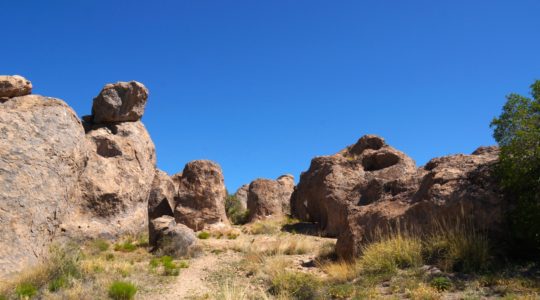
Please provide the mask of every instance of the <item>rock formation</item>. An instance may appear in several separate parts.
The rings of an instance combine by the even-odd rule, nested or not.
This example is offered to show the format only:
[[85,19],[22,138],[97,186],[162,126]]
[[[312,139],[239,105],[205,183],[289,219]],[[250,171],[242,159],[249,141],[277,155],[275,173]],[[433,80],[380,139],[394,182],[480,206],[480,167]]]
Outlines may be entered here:
[[382,138],[371,135],[366,135],[359,139],[357,143],[345,149],[334,155],[317,157],[312,160],[309,170],[302,174],[298,185],[291,200],[291,206],[292,214],[302,220],[318,223],[322,232],[329,236],[337,236],[343,231],[347,224],[346,215],[350,206],[366,205],[378,201],[382,195],[383,190],[397,184],[401,180],[407,181],[417,173],[414,161],[403,153],[387,145]]
[[[142,84],[133,81],[113,84],[107,84],[95,99],[92,108],[93,114],[85,124],[88,155],[88,160],[79,180],[80,200],[73,209],[71,218],[62,225],[65,234],[71,237],[92,237],[113,238],[121,234],[129,232],[139,232],[147,228],[147,218],[148,200],[156,170],[156,161],[154,145],[144,125],[137,119],[142,116],[148,93],[146,89]],[[125,116],[139,116],[136,118],[129,118]]]
[[[59,225],[66,215],[68,207],[76,193],[76,184],[86,162],[84,130],[74,111],[61,100],[35,95],[27,95],[21,97],[9,98],[4,103],[0,102],[0,239],[2,243],[0,250],[0,278],[30,265],[35,265],[41,257],[47,254],[50,243],[59,231]],[[29,93],[31,88],[29,83],[22,87],[15,87],[15,91],[6,93],[6,85],[1,82],[0,91],[2,96]],[[28,82],[23,79],[15,78],[15,82]],[[5,76],[0,81],[5,82]]]
[[283,175],[276,180],[264,179],[257,179],[250,183],[247,198],[247,207],[249,211],[249,220],[251,221],[264,218],[281,216],[290,212],[289,207],[290,200],[294,187],[294,179],[292,175]]
[[382,138],[374,136],[364,136],[355,144],[332,156],[314,158],[309,170],[302,174],[299,184],[291,200],[294,215],[308,221],[317,222],[325,234],[339,237],[335,251],[340,257],[348,259],[358,255],[364,243],[373,238],[376,232],[398,226],[421,228],[427,230],[432,227],[434,222],[465,220],[472,220],[476,228],[495,232],[501,229],[505,205],[499,189],[492,174],[492,169],[498,158],[498,149],[494,147],[481,147],[471,155],[455,155],[432,159],[423,167],[416,169],[413,161],[402,153],[388,146]]
[[197,239],[193,231],[193,230],[182,224],[177,224],[172,216],[162,216],[151,221],[149,226],[153,229],[150,232],[150,242],[154,249],[153,250],[160,255],[167,255],[178,258],[187,256],[191,254],[192,250],[197,244]]
[[226,215],[224,202],[227,195],[221,168],[218,164],[208,160],[196,160],[186,164],[182,174],[173,176],[173,180],[177,183],[178,196],[174,215],[177,223],[184,224],[196,231],[202,230],[206,227],[213,225],[229,225]]
[[0,76],[0,102],[6,101],[10,98],[27,95],[31,94],[32,86],[31,82],[23,77],[16,75],[11,76]]

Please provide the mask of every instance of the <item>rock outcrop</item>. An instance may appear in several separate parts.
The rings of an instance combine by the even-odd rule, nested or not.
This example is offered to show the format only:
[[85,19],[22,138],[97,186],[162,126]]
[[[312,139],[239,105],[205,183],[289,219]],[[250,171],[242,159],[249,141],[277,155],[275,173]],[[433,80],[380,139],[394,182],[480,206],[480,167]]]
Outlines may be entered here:
[[172,216],[164,216],[154,219],[150,223],[151,229],[150,240],[151,246],[153,246],[153,251],[160,255],[167,255],[178,258],[184,257],[192,254],[192,250],[197,244],[197,239],[193,231],[193,230],[182,224],[177,224]]
[[385,189],[392,189],[405,188],[406,185],[400,185],[399,182],[413,180],[417,172],[414,161],[403,153],[387,145],[382,138],[372,135],[366,135],[359,139],[357,143],[345,149],[334,155],[317,157],[312,160],[309,170],[302,174],[298,185],[291,199],[291,206],[292,214],[302,220],[318,223],[322,232],[329,236],[338,236],[347,226],[347,212],[350,206],[364,206],[380,200]]
[[148,95],[148,91],[144,85],[135,81],[128,82],[120,82],[113,84],[106,84],[98,96],[94,98],[92,110],[93,122],[98,123],[131,122],[140,120],[143,115]]
[[11,76],[0,76],[0,102],[6,101],[9,98],[23,96],[31,94],[32,89],[32,85],[30,81],[21,76],[17,75]]
[[187,164],[181,174],[173,176],[173,181],[177,182],[178,197],[174,214],[177,223],[184,224],[196,231],[201,230],[209,226],[228,225],[229,223],[225,211],[225,201],[227,194],[221,167],[217,164],[208,160],[195,160]]
[[[69,206],[76,194],[76,183],[85,165],[86,157],[84,130],[74,111],[61,100],[34,95],[11,98],[0,105],[0,239],[2,243],[0,250],[0,278],[21,270],[25,267],[36,264],[48,251],[49,245],[59,231],[59,225],[66,215]],[[23,92],[12,92],[10,95],[30,92],[28,90],[16,88]],[[7,95],[1,86],[3,95]]]
[[247,198],[247,207],[249,211],[249,220],[252,221],[265,218],[282,216],[289,213],[289,206],[291,195],[294,189],[294,178],[290,175],[283,175],[276,180],[264,179],[257,179],[250,183]]

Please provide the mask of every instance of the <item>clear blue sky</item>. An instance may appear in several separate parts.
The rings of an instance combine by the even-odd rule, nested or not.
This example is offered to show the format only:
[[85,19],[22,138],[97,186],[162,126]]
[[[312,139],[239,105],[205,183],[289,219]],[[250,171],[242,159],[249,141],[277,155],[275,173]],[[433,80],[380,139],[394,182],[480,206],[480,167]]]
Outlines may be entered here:
[[308,168],[312,156],[333,154],[368,133],[383,135],[391,145],[411,155],[420,166],[433,157],[455,153],[469,153],[480,145],[494,144],[489,126],[491,119],[498,114],[508,92],[526,93],[532,81],[540,78],[540,1],[412,1],[324,1],[306,0],[284,1],[72,1],[1,1],[0,18],[3,24],[0,51],[0,74],[22,74],[34,83],[34,93],[62,98],[81,115],[89,114],[93,97],[109,82],[138,80],[150,89],[150,97],[143,120],[156,145],[159,168],[171,174],[181,171],[189,160],[211,158],[222,166],[229,191],[258,177],[274,178],[285,173],[299,174]]

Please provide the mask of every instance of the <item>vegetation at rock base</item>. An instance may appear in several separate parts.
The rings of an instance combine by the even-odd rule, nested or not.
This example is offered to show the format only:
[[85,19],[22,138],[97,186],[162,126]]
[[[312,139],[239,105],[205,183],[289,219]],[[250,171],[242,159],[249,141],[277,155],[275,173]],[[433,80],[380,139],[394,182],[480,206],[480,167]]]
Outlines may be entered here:
[[540,246],[540,79],[531,85],[531,92],[532,98],[525,97],[517,94],[511,94],[507,96],[507,101],[500,116],[492,121],[491,125],[494,129],[494,137],[500,146],[500,160],[497,172],[506,195],[512,202],[513,208],[510,213],[509,218],[513,237],[520,245],[521,254],[529,254],[533,253],[538,257]]
[[248,222],[249,215],[249,211],[246,209],[244,209],[239,199],[234,195],[228,194],[225,201],[225,206],[226,214],[231,223],[236,225],[240,225],[244,224]]

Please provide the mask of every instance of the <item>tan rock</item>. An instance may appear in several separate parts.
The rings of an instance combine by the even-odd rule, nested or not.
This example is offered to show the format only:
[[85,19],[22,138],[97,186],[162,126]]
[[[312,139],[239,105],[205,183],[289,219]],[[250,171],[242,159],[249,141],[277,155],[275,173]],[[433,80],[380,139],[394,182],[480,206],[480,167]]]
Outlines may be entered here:
[[15,97],[23,96],[31,94],[32,89],[32,85],[30,81],[21,76],[17,75],[9,76],[2,75],[0,78],[0,100]]
[[150,227],[152,228],[150,238],[151,244],[153,247],[153,251],[160,255],[168,255],[177,258],[185,257],[191,254],[193,249],[197,244],[197,239],[193,231],[193,230],[182,224],[177,224],[172,216],[163,216],[150,221]]
[[229,224],[228,220],[225,213],[225,207],[224,203],[227,195],[221,168],[218,164],[208,160],[197,160],[187,163],[180,177],[173,176],[173,180],[178,182],[178,198],[175,213],[176,222],[183,224],[197,231],[212,225]]
[[249,185],[247,205],[249,212],[249,217],[250,221],[271,217],[278,217],[283,215],[289,213],[289,208],[290,198],[294,188],[294,178],[290,175],[283,175],[276,180],[264,179],[256,179]]
[[246,185],[243,185],[236,191],[234,195],[241,205],[241,208],[244,210],[248,209],[247,208],[247,200],[248,196],[249,184],[244,184]]
[[49,245],[59,230],[59,224],[66,215],[68,208],[76,193],[76,183],[86,161],[84,130],[74,111],[61,100],[34,95],[11,98],[8,102],[0,103],[0,239],[2,245],[0,249],[0,278],[34,265],[48,252]]

